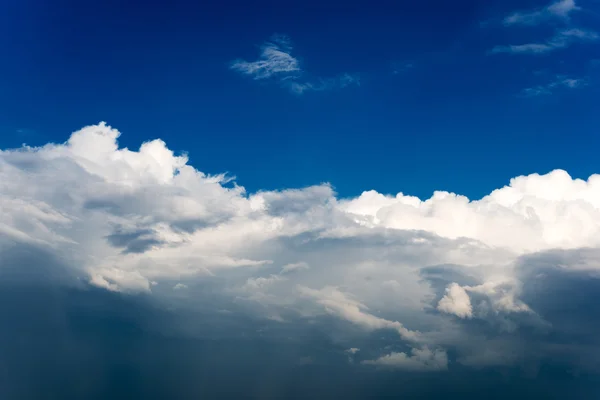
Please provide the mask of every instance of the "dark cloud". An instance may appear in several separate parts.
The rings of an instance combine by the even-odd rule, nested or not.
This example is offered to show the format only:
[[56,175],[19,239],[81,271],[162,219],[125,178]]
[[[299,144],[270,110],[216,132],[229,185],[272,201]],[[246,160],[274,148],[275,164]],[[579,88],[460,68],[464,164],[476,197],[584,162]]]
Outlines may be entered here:
[[141,229],[132,231],[128,231],[121,229],[119,229],[106,237],[107,241],[113,246],[124,249],[123,254],[134,253],[142,253],[154,246],[164,244],[164,242],[157,237],[157,233],[153,230],[149,229]]
[[[421,399],[447,398],[532,399],[585,399],[598,393],[598,382],[588,376],[575,377],[567,371],[543,365],[536,378],[525,377],[516,369],[488,369],[480,371],[456,367],[444,373],[424,374],[381,370],[358,364],[349,364],[343,348],[329,337],[327,326],[286,331],[294,336],[288,339],[279,331],[256,321],[245,321],[245,330],[218,338],[184,335],[173,329],[158,329],[166,323],[176,327],[183,317],[161,310],[144,298],[119,294],[91,288],[39,287],[2,285],[0,295],[0,396],[4,399],[129,399],[133,398],[156,399],[172,398],[181,399],[210,398],[235,399],[326,399],[337,398],[354,399],[399,397]],[[212,319],[213,326],[218,326],[220,320]]]

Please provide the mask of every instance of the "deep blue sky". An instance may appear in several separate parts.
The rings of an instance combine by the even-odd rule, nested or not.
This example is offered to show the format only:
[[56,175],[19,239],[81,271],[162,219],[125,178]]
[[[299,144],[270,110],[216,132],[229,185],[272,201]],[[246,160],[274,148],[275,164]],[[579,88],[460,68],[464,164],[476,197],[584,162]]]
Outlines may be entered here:
[[[0,148],[67,140],[70,131],[104,120],[122,132],[121,144],[134,149],[147,139],[162,138],[172,150],[189,152],[193,165],[206,173],[230,172],[249,190],[297,187],[328,181],[345,197],[371,189],[394,193],[400,191],[428,198],[434,190],[449,190],[477,198],[504,184],[513,176],[562,168],[579,178],[598,172],[600,67],[599,41],[573,43],[546,54],[488,54],[496,46],[547,41],[558,29],[600,30],[600,2],[579,0],[580,9],[567,20],[545,20],[533,26],[502,26],[502,19],[514,12],[535,10],[552,3],[547,1],[410,1],[280,2],[105,1],[65,0],[4,0],[0,8]],[[271,80],[258,81],[228,68],[234,59],[258,60],[259,47],[275,33],[287,35],[293,44],[292,54],[312,79],[350,73],[360,77],[360,84],[295,95]],[[523,89],[551,86],[551,94],[522,97]],[[566,77],[584,83],[575,88],[549,85]]]

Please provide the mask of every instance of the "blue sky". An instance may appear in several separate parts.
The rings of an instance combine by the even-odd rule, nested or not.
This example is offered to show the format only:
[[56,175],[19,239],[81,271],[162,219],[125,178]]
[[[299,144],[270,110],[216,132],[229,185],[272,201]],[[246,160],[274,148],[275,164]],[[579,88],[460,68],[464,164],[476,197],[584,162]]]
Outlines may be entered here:
[[[600,2],[583,0],[565,11],[546,1],[460,1],[311,3],[153,1],[138,3],[26,0],[1,4],[0,143],[2,148],[66,140],[69,133],[85,125],[105,121],[122,131],[121,144],[134,149],[147,139],[162,137],[173,150],[190,152],[192,164],[208,173],[230,172],[250,191],[331,183],[342,196],[353,196],[371,188],[386,193],[404,192],[428,198],[434,190],[448,190],[478,198],[517,175],[563,168],[575,177],[587,177],[594,171],[600,118],[597,107],[600,73],[599,39],[591,37],[600,26]],[[276,34],[285,36],[293,48],[282,49],[297,61],[297,75],[287,82],[314,85],[299,95],[277,77],[258,79],[230,67],[235,60],[258,61],[261,47]],[[533,44],[552,47],[541,51],[508,52],[508,45]],[[555,39],[563,32],[571,32],[567,39]],[[345,75],[353,78],[349,85],[341,83]]]

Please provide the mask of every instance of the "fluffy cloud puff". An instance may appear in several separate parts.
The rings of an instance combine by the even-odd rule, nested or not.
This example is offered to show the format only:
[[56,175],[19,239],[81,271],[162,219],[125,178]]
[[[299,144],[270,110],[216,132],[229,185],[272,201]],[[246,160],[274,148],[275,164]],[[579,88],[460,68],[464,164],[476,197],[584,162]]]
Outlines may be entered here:
[[[329,185],[249,194],[225,175],[208,176],[188,164],[185,155],[176,155],[160,140],[145,142],[137,152],[118,147],[119,132],[103,123],[78,130],[65,143],[0,151],[0,256],[4,260],[1,269],[18,262],[6,255],[22,244],[50,253],[81,280],[110,291],[143,292],[166,299],[174,295],[194,306],[209,284],[215,296],[242,304],[245,311],[284,324],[289,322],[316,323],[323,318],[334,318],[360,331],[365,338],[374,332],[389,332],[402,350],[379,349],[378,355],[367,352],[360,363],[435,372],[459,363],[469,366],[531,365],[548,358],[579,368],[596,369],[598,326],[588,324],[593,305],[574,302],[573,295],[583,287],[591,291],[598,282],[600,233],[600,175],[592,175],[588,180],[572,179],[564,170],[518,177],[478,201],[448,192],[436,192],[425,201],[400,193],[392,197],[369,190],[355,199],[339,199]],[[559,287],[564,296],[561,308],[554,304],[551,289]],[[567,338],[586,337],[577,348]],[[567,318],[561,310],[574,309]],[[43,276],[52,275],[50,265]]]

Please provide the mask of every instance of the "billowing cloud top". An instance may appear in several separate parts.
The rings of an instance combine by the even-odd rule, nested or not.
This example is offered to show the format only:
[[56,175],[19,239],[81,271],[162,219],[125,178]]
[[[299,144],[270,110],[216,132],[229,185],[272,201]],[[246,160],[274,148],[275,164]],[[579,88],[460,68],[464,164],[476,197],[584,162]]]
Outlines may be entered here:
[[[514,178],[509,184],[476,201],[454,193],[436,192],[427,201],[400,193],[392,197],[369,190],[354,199],[339,199],[329,185],[249,194],[225,175],[208,176],[189,165],[186,157],[176,155],[160,140],[145,142],[138,151],[118,148],[119,132],[103,123],[74,132],[66,143],[0,151],[0,256],[24,244],[50,253],[81,280],[110,291],[148,293],[160,299],[175,297],[193,306],[205,295],[207,282],[216,298],[225,299],[219,311],[230,312],[225,304],[242,304],[243,311],[282,324],[291,322],[314,323],[331,318],[368,335],[383,330],[393,335],[392,348],[369,349],[364,343],[348,344],[359,368],[395,368],[425,372],[446,370],[456,363],[469,366],[527,365],[549,359],[583,369],[598,368],[597,343],[591,339],[573,347],[573,340],[597,331],[586,325],[592,308],[579,306],[571,295],[597,286],[600,233],[600,175],[593,175],[587,180],[573,179],[563,170]],[[561,307],[556,307],[554,293],[561,292]],[[43,277],[53,274],[49,265]]]

